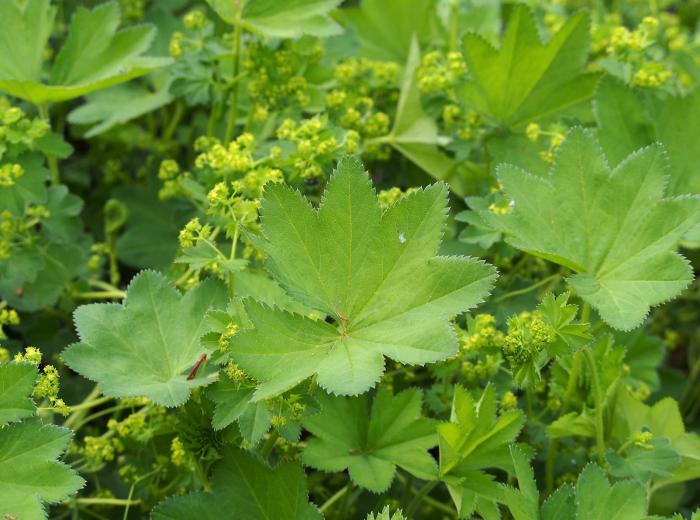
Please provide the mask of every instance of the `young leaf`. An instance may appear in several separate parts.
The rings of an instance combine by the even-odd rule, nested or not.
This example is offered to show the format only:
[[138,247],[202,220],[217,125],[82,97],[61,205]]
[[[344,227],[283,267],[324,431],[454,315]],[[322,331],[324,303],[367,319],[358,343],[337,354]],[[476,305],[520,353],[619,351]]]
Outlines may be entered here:
[[30,420],[0,428],[0,485],[2,489],[0,496],[0,513],[5,518],[28,519],[42,519],[47,517],[43,504],[60,502],[84,486],[84,481],[74,470],[56,460],[65,449],[73,435],[68,429],[51,425],[42,426],[37,420]]
[[459,512],[461,518],[468,518],[473,512],[496,507],[495,502],[501,498],[501,491],[498,485],[485,470],[492,467],[513,472],[513,466],[508,446],[515,441],[524,423],[524,415],[518,410],[509,411],[500,415],[496,414],[496,394],[493,386],[489,384],[478,401],[474,400],[468,391],[459,386],[455,387],[451,418],[450,422],[439,424],[438,431],[440,454],[440,478],[445,482]]
[[36,366],[28,362],[17,363],[10,363],[0,364],[0,426],[34,415],[36,410],[35,404],[30,397],[32,393],[37,376]]
[[235,421],[239,421],[239,427],[244,438],[254,446],[270,428],[272,416],[265,401],[251,402],[254,389],[242,387],[224,375],[220,380],[207,389],[207,396],[216,404],[212,422],[214,429],[221,430]]
[[272,469],[257,460],[250,454],[235,448],[227,448],[222,458],[215,466],[211,480],[212,493],[200,492],[168,499],[157,506],[153,512],[153,520],[190,520],[194,518],[205,520],[214,520],[226,518],[235,518],[239,520],[269,520],[273,519],[298,520],[322,520],[322,514],[309,502],[304,473],[301,467],[293,463],[284,463]]
[[503,501],[509,509],[515,520],[539,520],[539,494],[533,471],[530,465],[530,460],[522,450],[516,445],[510,446],[510,453],[513,464],[518,485],[518,490],[512,488],[508,486],[503,486]]
[[448,156],[437,147],[441,144],[445,144],[448,140],[438,134],[438,129],[435,121],[424,112],[416,80],[416,72],[420,62],[420,48],[415,37],[412,41],[408,58],[404,72],[404,78],[400,93],[393,127],[390,133],[382,139],[420,168],[437,180],[441,180],[447,182],[455,193],[462,196],[467,193],[468,183],[457,161]]
[[126,397],[145,396],[163,406],[179,406],[187,400],[192,388],[206,384],[208,380],[197,377],[188,380],[188,374],[205,350],[200,343],[200,338],[207,330],[206,314],[209,309],[225,307],[227,299],[226,289],[212,278],[203,282],[183,296],[162,276],[156,272],[146,271],[135,277],[130,286],[123,304],[92,304],[79,307],[75,312],[75,323],[81,342],[69,346],[63,353],[63,359],[70,367],[85,377],[99,383],[103,394],[114,397]]
[[654,476],[670,477],[674,475],[670,470],[679,464],[681,460],[677,451],[671,447],[671,441],[666,437],[652,439],[645,447],[632,446],[626,450],[624,456],[612,450],[608,451],[606,455],[610,475],[620,478],[632,478],[644,484]]
[[[156,29],[149,25],[142,25],[117,31],[120,20],[119,4],[113,1],[102,4],[91,10],[78,6],[71,22],[68,37],[57,56],[50,73],[48,83],[43,83],[42,66],[43,50],[50,34],[55,12],[49,0],[29,0],[23,3],[13,0],[8,0],[0,3],[0,17],[12,28],[0,37],[0,90],[38,105],[76,98],[90,92],[123,82],[145,74],[154,69],[171,63],[171,59],[141,56],[149,49]],[[40,20],[38,29],[34,27],[34,19]]]
[[536,119],[544,118],[580,104],[592,97],[599,75],[582,73],[589,49],[589,21],[586,14],[580,13],[571,17],[567,22],[546,44],[542,43],[532,12],[524,5],[516,5],[513,9],[500,48],[496,49],[481,37],[475,34],[467,34],[464,39],[464,56],[472,77],[461,93],[464,102],[478,111],[504,125],[515,127]]
[[600,82],[594,98],[595,115],[599,126],[598,135],[603,149],[612,166],[616,166],[630,153],[637,149],[655,142],[661,142],[669,154],[669,161],[673,174],[670,178],[667,190],[670,195],[695,194],[700,193],[700,177],[697,173],[697,166],[700,161],[700,150],[696,145],[696,138],[700,133],[700,88],[696,88],[686,96],[662,96],[635,90],[611,76],[607,76]]
[[444,184],[432,185],[403,199],[383,213],[366,174],[356,159],[342,159],[328,185],[319,210],[312,208],[301,195],[281,184],[267,189],[262,205],[263,247],[268,256],[267,266],[277,280],[295,299],[335,319],[336,325],[271,308],[249,300],[243,302],[253,328],[239,332],[231,339],[231,356],[248,373],[261,382],[254,398],[261,399],[278,394],[315,374],[320,385],[332,393],[352,395],[364,392],[374,385],[384,371],[384,355],[405,364],[422,364],[445,359],[457,351],[457,341],[446,320],[479,303],[488,293],[496,276],[492,266],[471,258],[436,256],[445,219],[447,190]]
[[639,325],[651,307],[677,296],[692,280],[692,272],[685,258],[671,250],[682,235],[700,220],[700,197],[664,198],[666,166],[664,150],[658,144],[635,152],[611,172],[592,135],[581,129],[573,129],[562,144],[550,175],[545,178],[530,175],[510,165],[501,165],[496,172],[506,194],[514,202],[514,210],[502,216],[483,210],[481,215],[499,229],[511,235],[508,240],[514,247],[565,266],[577,272],[567,280],[579,296],[596,308],[604,320],[616,329],[629,330]]
[[580,520],[643,520],[649,518],[646,514],[646,494],[642,485],[631,481],[620,481],[611,486],[600,468],[594,464],[588,464],[579,475],[575,491],[576,497],[575,501],[576,509],[575,519]]
[[371,513],[367,516],[366,520],[408,520],[403,515],[401,509],[397,510],[392,514],[389,506],[385,506],[385,508],[379,513]]
[[377,493],[385,491],[391,484],[397,466],[424,480],[434,480],[437,475],[435,459],[426,451],[436,445],[435,424],[421,415],[421,393],[418,389],[408,390],[393,396],[389,390],[382,389],[377,392],[370,409],[367,395],[351,398],[333,397],[320,393],[321,412],[304,420],[302,425],[314,435],[303,452],[302,459],[306,465],[329,472],[336,472],[348,469],[351,478],[358,485]]
[[242,8],[240,14],[236,7],[239,3],[226,0],[206,0],[223,20],[230,24],[235,25],[239,23],[250,30],[274,38],[297,38],[303,35],[326,37],[342,33],[341,27],[331,19],[328,13],[339,5],[342,0],[247,0],[240,2]]

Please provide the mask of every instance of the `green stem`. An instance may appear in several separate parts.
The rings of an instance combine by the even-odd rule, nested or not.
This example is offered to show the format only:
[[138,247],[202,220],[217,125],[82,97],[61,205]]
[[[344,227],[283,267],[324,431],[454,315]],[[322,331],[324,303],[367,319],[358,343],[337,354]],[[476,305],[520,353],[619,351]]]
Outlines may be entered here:
[[91,279],[87,281],[90,286],[106,290],[107,291],[119,291],[121,290],[117,287],[109,283],[99,280],[95,280]]
[[175,104],[175,110],[169,122],[162,135],[162,141],[167,144],[171,139],[184,113],[184,105],[182,101],[178,99]]
[[262,447],[260,451],[262,457],[267,458],[274,447],[276,443],[278,436],[278,432],[274,431],[270,433],[265,443]]
[[[57,158],[51,154],[46,154],[49,167],[51,174],[51,181],[53,185],[60,185],[60,171],[59,173]],[[41,117],[48,122],[50,128],[51,126],[50,117],[48,107],[44,104],[37,105]]]
[[449,18],[450,28],[450,51],[454,52],[457,50],[458,36],[459,25],[458,8],[458,0],[451,0],[450,5],[450,14]]
[[71,408],[72,413],[66,420],[63,425],[67,428],[71,428],[73,424],[81,420],[86,414],[87,408],[83,405],[93,402],[101,393],[97,385],[95,385],[91,391],[84,399],[81,403]]
[[322,514],[327,510],[341,498],[351,490],[353,484],[349,483],[334,494],[320,506],[319,510]]
[[552,281],[561,277],[559,273],[554,274],[545,278],[530,286],[526,288],[521,289],[508,292],[493,300],[493,303],[497,303],[513,297],[528,293],[541,287],[551,282]]
[[77,299],[123,299],[126,295],[125,291],[118,290],[120,291],[94,291],[80,292],[72,296]]
[[[229,143],[233,135],[233,131],[235,127],[238,111],[239,86],[240,82],[236,80],[233,86],[227,124],[224,139],[224,143]],[[234,40],[234,66],[233,73],[234,79],[238,78],[240,71],[240,63],[242,30],[240,20],[240,0],[235,0],[235,6],[237,13],[237,20],[235,25]]]
[[106,498],[77,498],[74,502],[80,505],[92,505],[115,506],[126,506],[137,505],[141,503],[141,499],[134,500],[128,499]]
[[424,484],[418,491],[406,511],[405,516],[408,518],[413,518],[414,514],[423,500],[437,485],[439,481],[429,481]]
[[596,431],[596,445],[599,465],[604,466],[605,462],[605,449],[604,431],[603,408],[603,400],[598,371],[594,356],[590,348],[584,348],[582,351],[591,372],[591,384],[593,388],[595,407]]
[[[562,406],[559,415],[562,416],[567,412],[572,395],[576,388],[580,373],[582,361],[580,351],[573,355],[572,364],[565,393],[563,399]],[[558,444],[558,438],[554,438],[550,442],[547,453],[547,457],[545,467],[545,477],[547,492],[550,495],[554,490],[554,465],[556,461],[556,455]]]

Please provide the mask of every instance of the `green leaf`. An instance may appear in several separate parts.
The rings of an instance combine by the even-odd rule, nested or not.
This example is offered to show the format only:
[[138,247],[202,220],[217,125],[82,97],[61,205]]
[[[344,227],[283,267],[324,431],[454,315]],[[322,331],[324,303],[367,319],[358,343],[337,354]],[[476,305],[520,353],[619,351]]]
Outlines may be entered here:
[[500,415],[496,413],[496,395],[493,385],[489,384],[484,390],[479,400],[475,401],[471,394],[460,386],[456,386],[454,396],[450,422],[439,424],[438,429],[440,456],[440,478],[445,482],[459,512],[461,518],[468,518],[474,511],[493,503],[501,497],[501,490],[485,470],[489,468],[496,468],[513,472],[514,468],[509,449],[509,445],[515,441],[524,423],[524,415],[518,410],[509,411]]
[[48,83],[42,83],[42,57],[55,15],[55,8],[50,6],[49,0],[29,0],[22,4],[14,0],[8,0],[0,4],[0,17],[12,26],[12,30],[5,32],[0,41],[0,90],[38,105],[72,99],[93,91],[133,79],[172,62],[170,58],[144,57],[143,53],[150,47],[155,31],[152,25],[141,25],[117,31],[120,20],[119,6],[117,2],[106,2],[91,10],[81,6],[76,9],[72,19],[68,35],[50,71]]
[[66,284],[84,272],[90,251],[90,242],[85,237],[70,243],[49,243],[45,247],[37,244],[31,244],[14,251],[10,259],[0,262],[0,296],[10,305],[18,310],[33,311],[54,305],[64,292]]
[[457,341],[447,320],[477,304],[488,294],[496,275],[492,267],[472,258],[436,256],[445,222],[447,188],[439,184],[417,191],[382,213],[377,198],[360,163],[352,159],[343,159],[330,180],[320,208],[316,210],[298,193],[283,185],[269,186],[262,203],[263,247],[268,256],[267,268],[292,297],[335,320],[335,325],[246,300],[243,305],[254,328],[240,332],[231,339],[231,356],[245,371],[261,382],[254,398],[263,399],[278,394],[316,373],[319,384],[330,392],[351,395],[362,393],[374,385],[384,371],[384,355],[405,364],[422,364],[445,359],[457,351]]
[[3,490],[0,494],[0,513],[6,518],[27,519],[41,519],[48,518],[43,504],[60,502],[84,486],[84,481],[74,470],[56,460],[65,449],[70,441],[72,434],[68,429],[51,425],[43,426],[37,421],[31,420],[10,425],[0,429],[0,486]]
[[133,187],[123,186],[114,191],[114,196],[127,207],[128,213],[125,230],[117,240],[116,245],[117,256],[119,260],[131,266],[143,268],[165,269],[170,266],[178,250],[179,246],[177,237],[180,230],[188,219],[180,214],[174,204],[159,200],[156,189],[145,189],[141,187]]
[[255,388],[244,387],[225,376],[223,378],[207,389],[207,397],[216,403],[212,424],[217,431],[238,420],[241,433],[248,442],[255,445],[270,428],[272,416],[265,401],[251,402]]
[[464,177],[464,173],[457,161],[451,158],[439,149],[437,145],[446,144],[449,139],[439,136],[437,126],[433,118],[427,115],[423,110],[416,80],[416,71],[420,63],[420,49],[415,38],[411,45],[395,116],[394,125],[390,133],[381,139],[386,142],[435,179],[447,182],[452,190],[459,195],[465,195],[469,184]]
[[582,73],[587,57],[590,42],[588,17],[583,12],[570,17],[564,26],[546,43],[542,42],[532,12],[525,5],[516,5],[512,10],[501,44],[498,50],[477,34],[467,34],[464,39],[464,57],[471,75],[461,94],[464,102],[486,116],[506,126],[517,127],[535,119],[548,117],[585,102],[592,97],[599,75]]
[[179,406],[188,399],[191,389],[209,382],[206,378],[198,377],[188,380],[187,376],[201,355],[206,352],[199,339],[207,330],[206,313],[212,308],[221,308],[226,305],[227,295],[225,288],[215,280],[206,280],[183,296],[160,274],[147,270],[136,276],[130,285],[123,304],[92,304],[79,307],[75,312],[75,323],[81,342],[69,346],[63,353],[63,359],[71,368],[87,378],[97,382],[105,395],[116,397],[146,396],[156,403],[166,406]]
[[403,63],[407,61],[413,38],[417,37],[422,48],[435,43],[440,36],[440,29],[435,2],[431,0],[361,0],[359,8],[346,8],[341,11],[341,18],[356,32],[361,44],[360,53],[370,59]]
[[342,33],[342,28],[329,17],[328,13],[339,5],[342,0],[249,0],[241,3],[242,9],[240,13],[237,11],[236,4],[227,0],[206,0],[223,20],[232,25],[240,23],[248,29],[266,36],[276,38],[297,38],[303,35],[326,37]]
[[322,520],[322,514],[309,502],[304,473],[301,467],[293,463],[284,463],[274,468],[270,468],[257,460],[250,454],[236,448],[227,448],[223,457],[216,465],[211,479],[212,493],[200,492],[168,499],[157,506],[153,512],[153,520],[190,520],[194,518],[202,520],[219,520],[223,518],[235,518],[239,520]]
[[653,439],[644,447],[632,446],[626,450],[624,456],[610,449],[606,455],[609,475],[620,478],[632,478],[644,484],[654,476],[672,476],[673,474],[670,470],[679,464],[681,460],[676,450],[671,447],[671,441],[666,437]]
[[397,510],[392,514],[389,506],[385,506],[385,508],[379,513],[371,513],[367,516],[366,520],[408,520],[403,515],[401,509]]
[[407,390],[393,396],[390,391],[382,388],[377,393],[370,408],[367,394],[352,398],[332,397],[325,394],[319,395],[321,412],[304,420],[302,425],[313,434],[302,454],[302,459],[306,465],[329,472],[337,472],[348,469],[351,478],[358,485],[376,493],[384,492],[392,483],[397,465],[422,480],[434,480],[437,475],[435,459],[426,451],[437,445],[434,422],[421,416],[421,393],[418,389]]
[[686,231],[700,220],[700,197],[664,198],[665,177],[667,172],[664,150],[658,145],[650,146],[631,155],[614,170],[610,170],[594,138],[587,132],[578,128],[571,131],[560,148],[550,175],[545,178],[531,175],[511,165],[501,165],[496,173],[515,209],[508,214],[495,215],[487,211],[481,211],[482,217],[510,236],[508,242],[517,248],[567,267],[578,273],[566,280],[580,297],[597,309],[603,319],[614,328],[628,330],[639,325],[651,307],[677,296],[692,281],[692,272],[686,259],[671,250]]
[[626,85],[612,76],[606,76],[601,82],[597,90],[594,101],[595,112],[599,127],[598,134],[602,146],[610,163],[614,166],[623,161],[628,154],[637,149],[655,142],[661,142],[668,153],[672,174],[669,180],[667,190],[670,195],[695,194],[700,193],[700,176],[697,172],[697,166],[700,161],[700,150],[696,145],[696,136],[700,134],[700,88],[696,88],[686,96],[674,96],[638,91]]
[[642,485],[631,481],[625,481],[617,482],[611,486],[600,468],[594,464],[590,464],[583,469],[579,476],[576,486],[576,520],[642,520],[649,518],[646,514],[646,494]]
[[169,92],[170,81],[159,81],[153,90],[144,86],[130,83],[114,86],[104,90],[95,92],[87,96],[87,102],[69,113],[67,119],[71,124],[92,125],[85,133],[85,138],[90,138],[105,132],[115,127],[142,116],[170,103],[174,98]]
[[578,312],[578,305],[568,304],[569,294],[564,293],[556,297],[551,293],[546,294],[538,308],[547,324],[553,328],[556,334],[556,339],[546,347],[551,354],[563,356],[572,352],[589,342],[594,337],[588,332],[590,324],[575,322]]
[[529,459],[526,455],[517,445],[510,446],[510,454],[512,459],[519,490],[507,486],[503,486],[503,500],[513,516],[514,520],[539,520],[539,494],[533,471],[530,465]]
[[11,212],[14,216],[23,216],[27,207],[31,204],[43,204],[47,196],[47,190],[45,184],[50,175],[49,171],[44,165],[45,159],[37,153],[25,153],[10,162],[20,164],[25,172],[13,186],[0,186],[0,207]]
[[13,362],[0,365],[0,426],[32,416],[36,413],[36,408],[31,396],[37,376],[37,370],[35,365],[26,362],[18,363]]

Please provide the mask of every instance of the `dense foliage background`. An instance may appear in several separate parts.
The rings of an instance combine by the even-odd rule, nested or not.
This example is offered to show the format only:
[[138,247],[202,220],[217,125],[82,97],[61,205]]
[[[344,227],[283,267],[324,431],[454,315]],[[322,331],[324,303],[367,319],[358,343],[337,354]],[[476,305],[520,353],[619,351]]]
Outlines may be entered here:
[[6,520],[53,518],[257,519],[601,519],[690,518],[700,502],[700,289],[692,274],[700,264],[700,1],[662,0],[359,0],[114,0],[108,1],[0,0],[0,262],[0,512]]

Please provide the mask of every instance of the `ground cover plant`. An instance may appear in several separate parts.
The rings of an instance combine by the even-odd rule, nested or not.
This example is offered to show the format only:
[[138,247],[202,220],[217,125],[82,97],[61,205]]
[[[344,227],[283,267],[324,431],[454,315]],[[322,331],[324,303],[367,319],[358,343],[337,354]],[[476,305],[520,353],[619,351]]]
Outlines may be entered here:
[[700,286],[694,277],[700,255],[700,1],[481,0],[0,0],[0,517],[4,520],[65,519],[410,520],[623,520],[700,519]]

